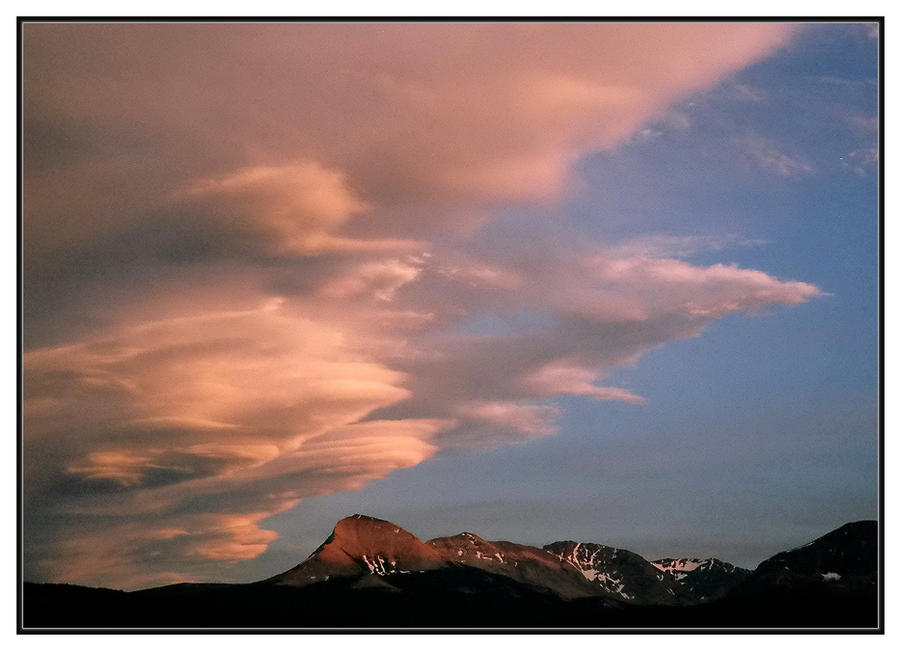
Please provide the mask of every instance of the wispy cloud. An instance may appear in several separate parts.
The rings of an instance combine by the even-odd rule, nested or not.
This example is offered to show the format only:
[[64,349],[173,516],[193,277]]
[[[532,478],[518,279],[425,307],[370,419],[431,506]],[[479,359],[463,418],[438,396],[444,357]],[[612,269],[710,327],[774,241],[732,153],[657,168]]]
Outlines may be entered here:
[[685,235],[681,236],[660,234],[653,234],[631,238],[609,249],[616,255],[625,257],[640,256],[659,258],[687,258],[702,252],[718,251],[730,248],[739,247],[758,246],[766,244],[765,240],[743,238],[736,235]]
[[871,134],[877,132],[879,125],[879,120],[877,116],[871,115],[863,115],[854,113],[847,116],[847,122],[856,130],[865,134]]
[[814,169],[809,161],[802,156],[795,154],[789,155],[780,150],[776,144],[770,140],[757,135],[751,135],[738,140],[738,144],[746,158],[763,170],[784,178],[791,178],[812,173]]
[[766,102],[768,98],[767,94],[761,89],[746,83],[736,83],[728,86],[732,97],[738,101],[759,104]]
[[872,169],[878,165],[878,150],[874,147],[868,147],[855,150],[841,157],[841,163],[843,168],[848,170],[860,178],[866,177]]

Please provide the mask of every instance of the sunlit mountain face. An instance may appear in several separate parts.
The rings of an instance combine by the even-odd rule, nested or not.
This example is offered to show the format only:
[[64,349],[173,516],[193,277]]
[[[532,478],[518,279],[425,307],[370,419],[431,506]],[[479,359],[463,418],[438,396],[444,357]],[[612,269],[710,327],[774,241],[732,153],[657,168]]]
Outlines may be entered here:
[[22,27],[23,573],[26,581],[129,590],[184,583],[246,583],[281,575],[317,548],[343,513],[374,513],[415,533],[388,535],[373,558],[361,532],[357,547],[326,545],[277,589],[325,590],[314,576],[395,586],[391,562],[465,585],[564,600],[581,598],[668,608],[719,600],[762,561],[845,524],[878,517],[878,24],[746,22],[457,22],[116,23],[24,21]]

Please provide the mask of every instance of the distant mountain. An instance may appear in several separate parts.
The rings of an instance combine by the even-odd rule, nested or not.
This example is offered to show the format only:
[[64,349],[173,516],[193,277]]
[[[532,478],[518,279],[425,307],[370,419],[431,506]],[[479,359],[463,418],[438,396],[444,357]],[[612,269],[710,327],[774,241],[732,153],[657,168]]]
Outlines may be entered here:
[[724,597],[733,588],[745,580],[751,571],[714,558],[703,559],[691,558],[664,558],[650,562],[653,566],[675,579],[679,585],[677,592],[684,599],[691,603],[706,602]]
[[685,603],[685,599],[680,595],[678,581],[671,576],[657,568],[641,556],[627,550],[610,547],[594,543],[584,543],[569,541],[562,541],[546,545],[544,549],[577,570],[593,585],[609,596],[635,603],[648,604],[673,604]]
[[727,625],[739,626],[808,627],[831,626],[870,627],[876,625],[878,614],[878,523],[874,521],[860,521],[847,524],[803,546],[777,554],[763,562],[746,578],[720,600],[710,605],[711,610],[721,613],[720,620]]
[[852,522],[804,546],[773,556],[751,572],[716,559],[664,558],[651,562],[632,552],[594,543],[560,541],[538,548],[505,541],[488,541],[468,532],[424,542],[395,524],[361,514],[340,520],[329,538],[300,564],[272,578],[252,584],[181,584],[132,592],[86,588],[80,586],[24,584],[23,610],[25,627],[104,628],[108,627],[171,628],[295,627],[302,628],[509,628],[686,628],[757,627],[870,628],[877,627],[877,522]]
[[739,594],[751,594],[795,591],[799,589],[839,593],[863,590],[875,590],[877,583],[877,565],[878,527],[876,521],[860,521],[847,524],[805,545],[776,555],[761,563],[755,571],[741,584]]

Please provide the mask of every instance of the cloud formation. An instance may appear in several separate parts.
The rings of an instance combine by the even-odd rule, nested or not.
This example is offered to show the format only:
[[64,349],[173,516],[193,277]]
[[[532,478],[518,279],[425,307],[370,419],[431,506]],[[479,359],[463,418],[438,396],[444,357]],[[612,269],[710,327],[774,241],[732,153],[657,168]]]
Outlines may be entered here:
[[355,489],[453,447],[494,447],[554,434],[561,411],[553,399],[566,395],[641,405],[645,399],[608,381],[615,372],[665,342],[698,335],[714,320],[728,313],[803,302],[821,293],[816,287],[729,265],[698,266],[681,259],[694,250],[725,246],[717,237],[675,240],[652,236],[621,245],[474,238],[497,211],[527,202],[548,207],[573,185],[573,165],[583,155],[622,143],[679,98],[712,85],[787,42],[790,28],[772,24],[603,24],[25,25],[25,314],[25,474],[27,569],[30,578],[127,587],[215,577],[225,566],[258,556],[277,535],[263,521],[311,496]]
[[789,178],[811,173],[814,169],[805,158],[799,155],[789,155],[779,150],[775,144],[764,138],[757,135],[750,135],[740,140],[739,144],[749,160],[763,170],[784,178]]

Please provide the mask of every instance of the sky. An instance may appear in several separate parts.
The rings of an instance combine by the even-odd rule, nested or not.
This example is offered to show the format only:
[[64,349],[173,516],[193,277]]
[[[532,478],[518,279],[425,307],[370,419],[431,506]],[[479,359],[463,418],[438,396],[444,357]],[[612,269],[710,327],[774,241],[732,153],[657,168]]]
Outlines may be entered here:
[[337,519],[358,512],[390,520],[424,539],[461,532],[539,545],[566,538],[623,547],[646,556],[714,556],[748,567],[850,521],[877,517],[878,133],[877,26],[868,24],[742,23],[362,24],[25,24],[23,40],[23,473],[25,578],[131,589],[180,581],[259,580],[297,564],[327,536]]

